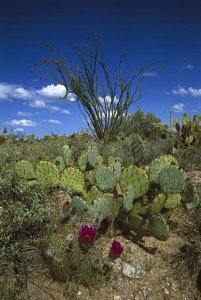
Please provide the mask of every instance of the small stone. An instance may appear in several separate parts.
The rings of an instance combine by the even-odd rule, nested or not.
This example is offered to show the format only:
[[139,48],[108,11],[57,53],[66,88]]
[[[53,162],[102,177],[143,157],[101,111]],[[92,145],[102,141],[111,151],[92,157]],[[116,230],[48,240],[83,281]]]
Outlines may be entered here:
[[163,289],[165,295],[169,295],[169,290],[166,288]]
[[115,295],[114,298],[114,300],[121,300],[121,296]]
[[135,278],[135,274],[136,272],[135,268],[130,265],[126,263],[124,263],[122,269],[122,274],[127,277],[130,278]]
[[82,295],[81,294],[81,291],[78,291],[78,296]]

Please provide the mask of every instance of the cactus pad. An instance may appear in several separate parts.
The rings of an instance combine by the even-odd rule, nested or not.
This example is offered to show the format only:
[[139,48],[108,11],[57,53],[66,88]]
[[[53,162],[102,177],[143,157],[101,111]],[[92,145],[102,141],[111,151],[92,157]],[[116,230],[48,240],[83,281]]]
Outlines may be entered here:
[[59,172],[55,164],[51,162],[45,161],[41,161],[37,164],[36,169],[36,174],[39,184],[46,186],[54,187],[58,185],[60,179]]
[[128,188],[129,185],[133,186],[134,195],[134,199],[138,198],[142,196],[147,193],[149,186],[149,182],[148,177],[145,170],[139,167],[132,165],[130,166],[124,170],[120,177],[120,186],[123,192],[125,192]]
[[165,196],[164,194],[160,194],[158,195],[154,198],[153,202],[150,207],[149,209],[149,213],[152,215],[156,215],[157,214],[161,211],[165,204]]
[[162,216],[153,216],[153,217],[149,219],[148,228],[149,233],[154,237],[159,240],[164,241],[168,239],[170,235],[169,227],[166,223]]
[[106,191],[114,188],[117,182],[117,177],[114,171],[109,167],[100,167],[96,172],[96,183],[98,187],[99,187],[101,191]]
[[162,156],[159,158],[154,159],[151,164],[149,172],[149,177],[151,182],[154,183],[159,183],[158,178],[161,171],[166,167],[171,165],[172,164],[176,165],[177,163],[176,159],[173,156],[169,155],[165,155],[167,156]]
[[70,168],[65,169],[62,174],[61,177],[61,186],[65,189],[70,192],[82,192],[84,189],[85,183],[84,174],[79,170],[72,167],[68,167]]
[[33,166],[31,162],[24,160],[22,160],[18,162],[15,167],[15,170],[18,176],[24,179],[29,180],[36,178],[36,174],[35,174]]
[[173,209],[179,207],[181,203],[181,194],[179,193],[175,193],[173,194],[169,194],[167,197],[164,207],[168,209]]
[[160,172],[159,177],[159,183],[164,193],[172,194],[175,193],[181,193],[184,188],[186,179],[186,176],[184,171],[179,169],[175,166],[170,166],[165,168]]

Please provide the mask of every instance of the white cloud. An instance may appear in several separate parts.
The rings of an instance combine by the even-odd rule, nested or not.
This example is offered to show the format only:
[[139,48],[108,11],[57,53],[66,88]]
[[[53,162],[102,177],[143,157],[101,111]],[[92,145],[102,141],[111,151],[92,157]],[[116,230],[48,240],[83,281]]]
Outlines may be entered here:
[[70,111],[63,109],[59,111],[61,112],[59,113],[66,114],[70,114]]
[[41,95],[42,96],[52,98],[57,98],[64,97],[66,92],[66,88],[62,85],[60,84],[56,85],[52,84],[47,86],[42,88],[42,89],[37,91],[37,93]]
[[5,125],[16,126],[32,127],[36,127],[38,125],[37,123],[30,120],[24,119],[20,119],[22,120],[14,120],[5,122]]
[[143,73],[143,76],[146,77],[156,77],[157,75],[157,73],[155,72],[150,72],[152,71]]
[[30,103],[29,106],[33,108],[46,108],[46,103],[43,101],[39,100],[35,100],[35,101]]
[[46,123],[57,125],[62,124],[62,122],[58,120],[50,119],[46,121],[43,122],[48,122]]
[[32,99],[33,97],[32,93],[31,92],[31,91],[23,89],[25,88],[20,87],[18,88],[17,88],[14,90],[14,94],[11,96],[15,98],[26,99]]
[[186,69],[193,69],[195,67],[191,64],[186,64],[188,65],[183,65],[183,68]]
[[182,103],[178,103],[180,104],[175,104],[172,108],[173,111],[176,112],[184,112],[184,104]]
[[76,102],[77,100],[77,95],[73,93],[70,93],[68,94],[66,99],[71,102]]
[[201,89],[196,89],[192,87],[187,88],[187,89],[183,87],[179,87],[178,89],[174,89],[172,92],[172,94],[179,96],[183,96],[181,97],[188,95],[192,96],[193,97],[201,97]]
[[188,90],[184,89],[186,88],[180,87],[177,89],[175,89],[171,92],[175,95],[182,96],[188,95],[189,91],[188,93]]
[[17,86],[15,85],[9,84],[2,82],[0,82],[0,100],[9,100],[12,96]]
[[191,96],[196,97],[200,97],[201,95],[201,89],[195,89],[191,87],[189,89],[188,87],[188,92],[189,92]]

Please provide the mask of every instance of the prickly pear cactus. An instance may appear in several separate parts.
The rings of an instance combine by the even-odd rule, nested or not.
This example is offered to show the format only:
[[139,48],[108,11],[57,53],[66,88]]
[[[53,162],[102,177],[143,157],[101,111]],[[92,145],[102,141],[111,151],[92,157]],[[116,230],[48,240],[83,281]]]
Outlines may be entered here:
[[118,215],[120,207],[122,203],[122,200],[120,199],[115,199],[104,197],[103,198],[99,198],[93,202],[95,203],[90,207],[90,215],[94,216],[92,217],[97,217],[99,220],[101,222],[106,219],[111,220],[115,218]]
[[159,183],[164,193],[172,194],[177,193],[181,193],[184,188],[186,179],[186,175],[184,171],[179,169],[175,166],[170,166],[165,168],[160,172],[159,177]]
[[166,223],[162,216],[158,215],[159,216],[154,216],[149,219],[148,226],[148,231],[151,235],[157,239],[162,241],[166,241],[169,238],[170,234],[169,227]]
[[70,145],[64,145],[63,148],[63,157],[65,164],[66,167],[68,167],[70,163],[72,156],[72,151],[69,146]]
[[94,168],[96,165],[98,153],[98,149],[96,144],[91,144],[88,149],[87,152],[87,156],[88,162],[90,165],[90,166]]
[[74,193],[79,192],[79,193],[83,191],[85,186],[85,181],[84,174],[79,170],[72,167],[69,167],[62,172],[61,179],[61,186],[69,192],[73,192]]
[[123,192],[125,192],[131,184],[132,188],[133,186],[134,195],[134,199],[136,199],[146,194],[149,188],[149,182],[147,174],[145,170],[139,167],[132,165],[129,166],[129,167],[124,170],[120,177],[120,186]]
[[36,176],[32,163],[26,160],[22,160],[18,162],[15,167],[16,174],[21,178],[25,179],[26,180],[30,180],[36,178]]
[[103,193],[95,186],[92,186],[90,190],[88,192],[84,191],[82,195],[84,200],[88,203],[91,203],[97,199],[102,197]]
[[158,178],[160,173],[164,168],[173,164],[173,165],[177,165],[177,161],[176,160],[173,156],[169,155],[164,155],[166,156],[162,156],[153,160],[150,167],[149,174],[149,178],[152,184],[153,183],[159,183]]
[[136,214],[142,216],[147,215],[149,210],[149,206],[145,204],[138,202],[137,202],[133,205],[132,212],[134,214]]
[[123,206],[127,212],[131,211],[133,207],[134,194],[133,187],[134,186],[129,186],[127,191],[125,193],[123,199]]
[[184,189],[182,193],[182,201],[187,209],[192,209],[196,207],[200,204],[200,201],[198,193],[196,187],[189,181],[187,181],[185,185]]
[[36,169],[36,176],[39,183],[40,184],[44,186],[54,187],[58,185],[59,184],[60,178],[59,172],[55,164],[51,162],[47,161],[41,161],[37,164]]
[[96,174],[96,183],[100,190],[102,191],[106,191],[114,188],[117,182],[117,177],[115,173],[111,168],[107,167],[101,167],[97,169]]
[[135,136],[132,141],[131,148],[132,155],[133,157],[133,162],[135,165],[139,165],[139,163],[143,160],[144,156],[144,143],[141,137],[139,136]]
[[81,198],[77,196],[74,196],[72,199],[71,206],[72,210],[72,214],[74,214],[78,215],[83,216],[88,212],[89,208],[85,201]]
[[143,236],[147,234],[147,220],[136,214],[132,211],[131,212],[128,216],[128,224],[131,229],[132,230],[136,233],[141,236]]
[[156,196],[153,201],[150,207],[149,211],[150,215],[155,215],[159,213],[161,211],[165,204],[166,199],[164,194],[160,194]]
[[79,168],[81,171],[85,171],[87,165],[88,157],[87,159],[87,155],[88,154],[84,153],[79,157],[78,162]]
[[173,193],[175,194],[171,194],[167,195],[167,199],[166,199],[164,207],[168,209],[173,209],[179,207],[181,204],[181,194],[179,193]]
[[63,156],[59,156],[57,157],[56,157],[54,161],[56,165],[60,172],[61,172],[65,169],[66,165],[65,167],[65,162],[63,158],[61,157]]
[[104,158],[100,155],[98,155],[96,160],[96,164],[98,167],[102,165],[104,161]]

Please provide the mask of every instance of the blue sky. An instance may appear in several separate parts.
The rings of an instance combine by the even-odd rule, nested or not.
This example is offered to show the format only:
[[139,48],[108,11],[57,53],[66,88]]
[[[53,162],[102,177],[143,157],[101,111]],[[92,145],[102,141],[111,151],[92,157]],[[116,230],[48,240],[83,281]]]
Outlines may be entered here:
[[[86,124],[78,108],[77,104],[72,101],[62,101],[58,98],[64,94],[64,88],[51,78],[39,80],[39,72],[30,73],[29,70],[33,69],[33,64],[51,55],[45,45],[50,43],[59,51],[63,51],[66,57],[73,61],[77,61],[77,52],[70,46],[71,42],[81,42],[95,30],[101,39],[107,64],[113,77],[115,73],[122,51],[126,51],[124,70],[127,76],[144,65],[156,61],[167,66],[164,70],[154,67],[147,72],[142,87],[142,96],[136,105],[132,106],[130,112],[134,112],[138,106],[146,112],[154,112],[165,122],[169,122],[169,111],[174,110],[174,117],[181,117],[183,112],[191,114],[201,114],[201,2],[194,0],[189,1],[181,0],[140,0],[136,1],[104,0],[99,1],[83,0],[66,1],[62,0],[17,0],[2,0],[0,6],[0,132],[5,127],[17,131],[23,131],[27,134],[34,133],[38,136],[54,133],[64,133],[69,134],[85,128]],[[73,100],[73,94],[68,100]]]

